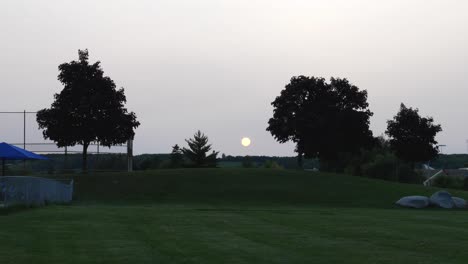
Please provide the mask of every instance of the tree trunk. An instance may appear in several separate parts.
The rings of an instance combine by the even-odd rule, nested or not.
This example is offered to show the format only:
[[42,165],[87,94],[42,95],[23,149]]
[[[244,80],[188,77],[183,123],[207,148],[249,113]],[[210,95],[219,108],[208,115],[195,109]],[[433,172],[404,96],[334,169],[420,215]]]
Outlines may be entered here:
[[87,154],[87,149],[88,151],[89,142],[88,144],[87,142],[83,144],[82,161],[82,171],[83,173],[87,173],[88,171]]

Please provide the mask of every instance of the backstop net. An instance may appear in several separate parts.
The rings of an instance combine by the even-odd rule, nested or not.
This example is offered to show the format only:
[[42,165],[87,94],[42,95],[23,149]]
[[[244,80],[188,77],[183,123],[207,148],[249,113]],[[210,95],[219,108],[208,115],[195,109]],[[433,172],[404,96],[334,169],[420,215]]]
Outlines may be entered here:
[[[43,161],[8,161],[7,166],[7,171],[8,175],[24,175],[32,172],[37,173],[47,173],[66,172],[73,173],[80,170],[82,159],[82,146],[77,145],[72,147],[58,148],[54,142],[44,139],[36,120],[36,112],[19,111],[17,112],[0,112],[0,122],[2,122],[0,143],[2,141],[39,154],[47,154],[52,161],[51,162]],[[101,146],[98,144],[91,144],[88,149],[88,168],[92,171],[128,171],[132,170],[132,143],[130,143],[114,146],[110,148]]]

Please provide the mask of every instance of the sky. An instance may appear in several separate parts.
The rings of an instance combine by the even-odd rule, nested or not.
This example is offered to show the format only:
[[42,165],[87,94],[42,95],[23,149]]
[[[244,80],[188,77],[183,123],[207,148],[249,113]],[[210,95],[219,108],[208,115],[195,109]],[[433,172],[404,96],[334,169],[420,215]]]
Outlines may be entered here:
[[[462,0],[239,0],[127,0],[80,0],[1,0],[0,5],[0,111],[36,111],[50,106],[54,94],[63,88],[57,80],[59,64],[78,59],[78,49],[89,49],[91,63],[100,60],[105,74],[113,79],[118,87],[125,87],[128,109],[135,112],[141,125],[136,131],[134,153],[169,153],[173,144],[186,145],[184,141],[199,130],[208,135],[214,149],[228,155],[266,155],[287,156],[294,155],[294,144],[278,144],[265,129],[273,110],[271,103],[293,76],[299,75],[346,78],[361,89],[367,90],[369,106],[374,115],[371,120],[371,129],[376,137],[386,130],[386,122],[396,114],[401,103],[420,110],[420,115],[433,117],[444,129],[436,139],[445,146],[442,153],[467,153],[468,125],[466,118],[468,114],[468,1]],[[0,141],[21,142],[23,129],[21,116],[0,114]],[[33,114],[27,118],[27,142],[42,142],[41,134],[35,127]],[[250,137],[253,143],[247,149],[240,144],[241,137]]]

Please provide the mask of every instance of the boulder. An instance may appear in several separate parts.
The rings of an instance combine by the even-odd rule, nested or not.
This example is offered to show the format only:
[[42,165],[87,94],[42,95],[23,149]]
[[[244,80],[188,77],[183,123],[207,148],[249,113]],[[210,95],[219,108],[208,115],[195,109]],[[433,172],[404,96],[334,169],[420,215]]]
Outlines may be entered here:
[[467,204],[466,200],[458,197],[452,197],[452,198],[454,205],[455,208],[467,208]]
[[396,204],[403,207],[416,208],[424,208],[429,206],[430,202],[429,198],[424,196],[407,196],[402,198],[396,202]]
[[455,207],[454,202],[450,193],[446,191],[439,191],[435,193],[430,197],[430,203],[438,207],[449,209]]

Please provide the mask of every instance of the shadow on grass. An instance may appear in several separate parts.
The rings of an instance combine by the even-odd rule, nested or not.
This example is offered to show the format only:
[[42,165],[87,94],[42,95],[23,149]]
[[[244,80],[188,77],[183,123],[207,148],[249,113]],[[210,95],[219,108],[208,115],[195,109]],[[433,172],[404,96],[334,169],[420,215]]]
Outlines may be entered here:
[[0,207],[0,217],[3,216],[16,213],[21,213],[21,212],[33,210],[41,208],[41,207],[58,205],[63,206],[69,206],[72,204],[70,203],[46,203],[42,206],[36,205],[14,205],[6,207]]
[[38,208],[39,207],[34,207],[23,205],[16,205],[14,206],[4,207],[0,207],[0,217],[2,216],[6,216],[10,214],[22,212],[24,211]]

